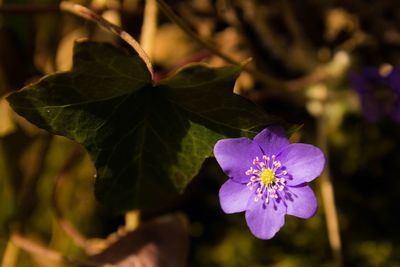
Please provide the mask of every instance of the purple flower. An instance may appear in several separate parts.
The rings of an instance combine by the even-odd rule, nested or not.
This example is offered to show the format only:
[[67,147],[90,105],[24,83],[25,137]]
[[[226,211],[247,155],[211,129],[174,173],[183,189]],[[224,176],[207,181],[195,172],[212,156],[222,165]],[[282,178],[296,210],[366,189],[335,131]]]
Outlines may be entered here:
[[394,68],[388,73],[382,75],[377,68],[370,67],[365,69],[359,74],[355,73],[351,73],[349,78],[351,87],[359,94],[361,102],[362,109],[368,121],[372,122],[376,122],[385,117],[389,117],[396,122],[400,122],[400,66]]
[[289,144],[283,128],[274,126],[264,129],[252,140],[245,138],[224,139],[217,142],[214,148],[214,154],[219,164],[229,179],[221,187],[219,193],[220,204],[225,213],[233,213],[245,211],[245,217],[252,234],[261,239],[271,239],[284,224],[284,218],[286,214],[306,219],[314,215],[317,209],[317,201],[314,193],[307,183],[319,176],[323,169],[325,162],[324,156],[320,149],[312,145],[299,143]]

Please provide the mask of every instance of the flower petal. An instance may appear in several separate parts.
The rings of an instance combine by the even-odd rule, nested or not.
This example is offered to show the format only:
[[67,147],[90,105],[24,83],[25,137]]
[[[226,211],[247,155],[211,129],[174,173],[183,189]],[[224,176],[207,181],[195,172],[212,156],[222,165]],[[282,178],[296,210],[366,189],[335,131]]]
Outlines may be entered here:
[[306,184],[295,187],[287,187],[288,190],[285,195],[285,202],[287,206],[287,214],[295,216],[300,218],[307,219],[311,217],[316,213],[318,205],[316,197],[312,189]]
[[264,153],[264,154],[269,156],[278,154],[285,146],[289,145],[289,142],[285,132],[283,128],[279,126],[272,126],[265,129],[255,136],[254,141],[260,146]]
[[214,149],[214,155],[216,159],[226,175],[238,182],[245,183],[249,182],[249,176],[245,174],[248,169],[253,166],[253,159],[257,156],[261,157],[262,153],[261,149],[256,143],[251,140],[247,138],[235,138],[233,139],[224,139],[220,140],[215,144]]
[[232,213],[241,212],[245,210],[250,197],[253,192],[244,184],[238,183],[230,179],[222,185],[219,191],[219,197],[220,203],[222,210],[226,213]]
[[261,239],[271,239],[280,229],[284,224],[284,219],[286,211],[286,207],[284,205],[282,200],[279,202],[271,201],[267,204],[263,204],[261,201],[255,202],[253,198],[251,198],[248,205],[245,216],[248,225],[250,229],[254,236]]
[[305,182],[311,181],[321,174],[325,163],[325,158],[321,150],[313,145],[298,143],[294,144],[291,144],[283,149],[277,158],[281,161],[282,165],[285,166],[288,173],[292,178],[287,180],[287,185],[293,186],[301,184]]

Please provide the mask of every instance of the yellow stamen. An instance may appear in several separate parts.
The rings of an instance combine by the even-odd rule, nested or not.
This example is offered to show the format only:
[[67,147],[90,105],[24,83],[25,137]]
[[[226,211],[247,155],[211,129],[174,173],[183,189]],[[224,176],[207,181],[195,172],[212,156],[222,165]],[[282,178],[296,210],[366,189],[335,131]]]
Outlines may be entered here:
[[275,173],[269,168],[265,169],[263,169],[260,175],[261,183],[262,183],[267,186],[268,185],[273,182],[274,182],[275,178]]

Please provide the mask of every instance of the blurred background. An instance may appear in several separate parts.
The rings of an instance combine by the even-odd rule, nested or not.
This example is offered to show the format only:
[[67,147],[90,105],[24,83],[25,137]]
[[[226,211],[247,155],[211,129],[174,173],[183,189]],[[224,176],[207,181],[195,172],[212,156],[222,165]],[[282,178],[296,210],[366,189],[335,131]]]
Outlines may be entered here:
[[[291,137],[291,141],[311,143],[323,147],[329,160],[330,176],[334,187],[342,244],[343,266],[400,266],[400,231],[398,218],[400,194],[400,137],[400,124],[387,116],[372,122],[364,115],[359,96],[349,83],[349,73],[362,73],[365,68],[373,67],[384,72],[400,63],[400,2],[389,0],[374,1],[306,0],[301,1],[279,0],[188,0],[166,2],[198,37],[212,44],[221,52],[241,63],[252,58],[247,68],[257,71],[242,72],[234,91],[262,106],[266,112],[279,116],[289,123],[299,125],[299,129]],[[28,253],[10,244],[9,237],[17,231],[26,238],[74,259],[83,259],[108,247],[116,232],[123,232],[124,216],[111,215],[97,205],[93,195],[94,167],[82,146],[59,136],[53,136],[37,128],[13,112],[4,98],[9,93],[37,80],[44,75],[70,69],[73,43],[82,38],[124,46],[119,37],[84,19],[59,10],[57,0],[0,0],[0,259],[1,267],[26,266],[72,266],[68,263],[40,254]],[[187,266],[210,266],[255,267],[338,266],[331,252],[319,179],[312,183],[320,202],[318,213],[309,221],[287,216],[285,227],[270,241],[257,240],[247,228],[243,214],[225,215],[219,207],[218,190],[226,178],[213,159],[209,159],[180,200],[171,209],[160,214],[141,214],[143,225],[156,232],[162,230],[153,219],[162,214],[179,226],[156,245],[176,244],[180,251],[169,255],[187,262]],[[94,0],[75,2],[90,8],[108,20],[120,26],[142,43],[155,66],[156,77],[160,79],[187,63],[201,61],[217,67],[229,64],[187,35],[160,10],[145,12],[146,0]],[[153,15],[153,31],[144,39],[143,20]],[[137,254],[137,261],[146,262],[152,253]],[[169,260],[156,266],[174,266]],[[387,85],[371,83],[370,87]],[[399,100],[399,91],[392,96]]]

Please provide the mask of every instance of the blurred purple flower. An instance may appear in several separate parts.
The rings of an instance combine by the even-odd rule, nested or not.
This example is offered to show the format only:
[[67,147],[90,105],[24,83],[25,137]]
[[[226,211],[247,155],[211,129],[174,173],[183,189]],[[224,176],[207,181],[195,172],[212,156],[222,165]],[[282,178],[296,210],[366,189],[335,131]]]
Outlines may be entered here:
[[396,122],[400,122],[400,67],[395,67],[387,75],[382,75],[377,68],[370,67],[365,69],[360,73],[351,73],[349,78],[351,87],[359,94],[361,102],[362,109],[368,121],[372,122],[376,122],[385,117],[389,117]]
[[314,215],[317,209],[317,201],[314,193],[307,183],[319,176],[323,169],[325,162],[324,156],[320,149],[312,145],[298,143],[290,145],[283,129],[279,127],[269,127],[260,132],[253,140],[246,138],[223,139],[218,141],[214,148],[214,154],[219,164],[229,179],[221,187],[219,193],[220,204],[225,213],[233,213],[245,211],[245,217],[252,234],[261,239],[271,239],[284,224],[284,218],[286,214],[306,219]]

